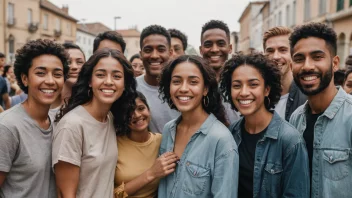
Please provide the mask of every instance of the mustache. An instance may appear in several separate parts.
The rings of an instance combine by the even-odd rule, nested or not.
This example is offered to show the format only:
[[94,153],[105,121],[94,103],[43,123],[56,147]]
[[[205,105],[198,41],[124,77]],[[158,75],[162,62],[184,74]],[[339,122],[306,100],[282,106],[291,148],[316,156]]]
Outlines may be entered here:
[[321,77],[322,74],[319,72],[311,71],[307,71],[309,72],[301,72],[296,76],[300,78],[300,77],[312,75],[316,75],[320,77]]

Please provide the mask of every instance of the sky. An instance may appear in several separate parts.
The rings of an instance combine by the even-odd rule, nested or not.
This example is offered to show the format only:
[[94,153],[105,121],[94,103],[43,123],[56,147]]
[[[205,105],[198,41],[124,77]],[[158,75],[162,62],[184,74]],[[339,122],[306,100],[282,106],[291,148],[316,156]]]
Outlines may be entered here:
[[127,29],[134,26],[140,31],[149,25],[156,24],[164,26],[166,28],[175,28],[185,33],[188,37],[188,43],[199,49],[200,41],[201,26],[211,19],[221,20],[228,24],[230,31],[240,31],[238,20],[250,0],[49,0],[61,8],[64,4],[69,6],[69,14],[81,22],[101,22],[112,29],[114,28],[114,17],[118,16],[122,18],[116,20],[116,25],[117,29]]

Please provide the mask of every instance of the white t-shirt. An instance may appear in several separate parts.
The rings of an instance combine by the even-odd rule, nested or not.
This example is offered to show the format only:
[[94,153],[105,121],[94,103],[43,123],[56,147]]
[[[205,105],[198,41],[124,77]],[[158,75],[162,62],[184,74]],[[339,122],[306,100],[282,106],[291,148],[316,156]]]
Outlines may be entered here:
[[114,183],[114,174],[117,161],[117,153],[118,155],[115,129],[113,123],[113,115],[109,112],[107,121],[104,123],[98,121],[82,106],[77,106],[63,117],[58,123],[54,130],[53,139],[52,161],[53,167],[60,160],[80,167],[80,175],[77,193],[77,198],[96,197],[109,198],[113,197]]
[[275,107],[275,111],[279,114],[281,118],[285,119],[286,106],[289,95],[289,93],[286,94],[281,96],[279,101],[278,103]]

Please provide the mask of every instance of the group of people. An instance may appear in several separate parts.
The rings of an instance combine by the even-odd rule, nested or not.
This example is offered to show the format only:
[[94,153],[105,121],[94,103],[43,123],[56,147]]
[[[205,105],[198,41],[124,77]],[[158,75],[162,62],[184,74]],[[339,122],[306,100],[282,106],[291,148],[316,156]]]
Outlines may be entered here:
[[187,47],[187,36],[175,29],[168,30],[158,25],[152,25],[143,29],[140,39],[140,54],[132,56],[128,61],[124,55],[126,44],[121,35],[113,31],[101,33],[94,39],[93,54],[88,59],[77,45],[68,43],[61,45],[49,40],[30,41],[17,51],[14,67],[14,73],[18,85],[27,96],[26,100],[0,114],[0,197],[114,197],[118,198],[135,197],[159,197],[163,198],[210,197],[226,198],[245,197],[297,197],[302,198],[351,197],[352,168],[352,96],[345,92],[352,86],[352,72],[347,73],[342,87],[334,86],[334,73],[339,67],[340,59],[336,54],[336,34],[333,29],[322,23],[310,23],[299,26],[292,30],[285,27],[274,27],[265,32],[263,38],[263,53],[236,53],[229,59],[232,50],[229,28],[223,21],[211,20],[202,26],[200,52],[202,57],[184,54]]

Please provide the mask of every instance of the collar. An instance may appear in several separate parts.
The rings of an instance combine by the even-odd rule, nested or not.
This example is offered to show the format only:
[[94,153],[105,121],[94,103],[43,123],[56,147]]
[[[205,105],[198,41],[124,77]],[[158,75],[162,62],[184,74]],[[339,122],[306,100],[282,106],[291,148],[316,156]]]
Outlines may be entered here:
[[[201,126],[197,131],[196,133],[204,133],[202,134],[206,135],[210,132],[209,131],[210,128],[217,119],[213,114],[209,114],[209,115],[202,125]],[[179,124],[182,119],[182,115],[181,115],[173,122],[172,122],[169,128],[169,130],[176,134],[176,128],[178,124]]]

